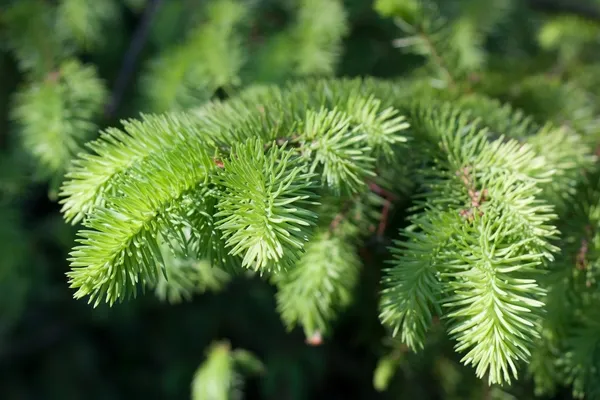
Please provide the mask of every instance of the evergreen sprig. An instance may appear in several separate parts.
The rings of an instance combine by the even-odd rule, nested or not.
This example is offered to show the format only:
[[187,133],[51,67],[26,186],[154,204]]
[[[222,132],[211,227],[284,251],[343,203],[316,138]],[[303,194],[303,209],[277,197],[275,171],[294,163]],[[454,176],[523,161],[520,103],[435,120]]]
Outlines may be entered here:
[[190,300],[193,295],[203,293],[206,291],[217,291],[223,288],[231,278],[229,274],[221,268],[212,266],[210,261],[203,259],[198,259],[195,255],[191,255],[183,249],[177,248],[177,244],[167,243],[161,244],[162,256],[165,263],[165,274],[159,276],[155,289],[157,297],[172,304],[179,303],[184,300]]
[[103,45],[103,28],[106,28],[109,23],[114,21],[118,11],[117,4],[112,0],[106,0],[95,2],[84,2],[76,0],[61,0],[57,7],[56,25],[59,32],[59,36],[64,37],[66,42],[74,42],[80,48],[87,50]]
[[239,28],[249,10],[247,5],[237,0],[219,0],[208,3],[204,17],[205,21],[190,32],[184,42],[160,55],[150,63],[146,73],[142,78],[144,85],[144,93],[150,110],[154,112],[181,110],[210,99],[218,88],[228,89],[238,85],[240,80],[239,73],[245,61],[244,50],[241,41]]
[[[361,263],[354,246],[373,229],[383,233],[392,195],[385,188],[408,192],[401,182],[416,184],[415,206],[410,209],[409,224],[392,247],[393,259],[383,281],[380,319],[414,351],[427,345],[427,333],[435,316],[442,316],[465,364],[474,366],[479,377],[487,376],[489,383],[509,383],[517,374],[519,362],[530,360],[534,342],[539,339],[547,287],[542,279],[557,250],[552,203],[561,190],[575,186],[576,171],[593,159],[574,131],[539,126],[523,112],[480,94],[462,95],[450,92],[436,100],[436,90],[417,82],[411,85],[389,85],[378,80],[350,80],[299,81],[283,87],[255,86],[228,100],[208,103],[188,113],[173,113],[125,123],[125,131],[110,129],[89,146],[96,154],[81,154],[63,187],[65,216],[70,220],[83,220],[86,227],[80,234],[82,244],[73,251],[70,277],[79,297],[87,295],[97,303],[103,298],[110,303],[135,294],[138,286],[171,285],[174,294],[186,295],[193,290],[195,277],[179,279],[165,262],[165,251],[183,250],[180,259],[208,259],[213,266],[234,272],[247,267],[269,276],[278,288],[277,305],[287,326],[302,325],[308,336],[327,332],[339,310],[348,305]],[[547,154],[540,149],[544,140],[555,144]],[[562,149],[557,142],[568,140],[575,149]]]
[[73,268],[69,275],[71,286],[78,289],[76,297],[88,296],[97,304],[103,297],[109,304],[136,294],[136,283],[155,284],[158,277],[164,270],[164,263],[159,244],[160,237],[175,238],[185,243],[178,221],[172,215],[186,215],[185,198],[209,183],[209,177],[217,167],[200,142],[189,141],[179,152],[177,157],[169,157],[162,153],[145,159],[130,170],[128,177],[123,175],[111,193],[106,193],[105,205],[96,208],[93,216],[84,222],[86,229],[80,231],[78,240],[81,244],[71,254],[71,264]]
[[311,178],[312,174],[304,169],[295,151],[273,146],[265,154],[263,150],[265,145],[261,140],[250,139],[245,143],[233,147],[230,158],[222,160],[223,166],[217,177],[217,183],[223,187],[223,193],[218,204],[219,211],[215,216],[220,219],[216,226],[221,230],[232,255],[243,255],[242,266],[257,270],[285,270],[296,262],[310,235],[310,229],[317,219],[317,215],[309,209],[316,203],[317,196],[314,192],[315,183]]
[[249,374],[259,374],[263,372],[264,367],[260,361],[251,353],[242,349],[231,350],[231,346],[228,342],[222,341],[213,343],[207,351],[207,355],[206,359],[198,369],[194,375],[191,390],[191,398],[194,400],[224,400],[237,399],[241,398],[241,390],[243,383],[243,377],[242,372]]
[[336,312],[348,305],[351,301],[353,288],[356,283],[360,269],[360,260],[352,243],[346,238],[340,236],[327,229],[316,233],[307,246],[305,252],[296,264],[293,269],[276,279],[278,288],[277,299],[280,312],[283,320],[290,327],[300,324],[309,338],[317,334],[326,334],[329,330],[329,325],[333,320]]
[[115,192],[114,186],[124,177],[146,160],[168,149],[175,151],[189,141],[197,141],[200,134],[188,117],[181,115],[169,117],[143,116],[141,121],[124,121],[124,130],[110,128],[100,134],[100,138],[85,145],[90,152],[80,154],[78,158],[73,161],[61,191],[61,197],[62,211],[67,221],[74,223],[81,221],[97,206],[105,205],[105,195]]
[[554,217],[550,206],[535,198],[541,192],[535,183],[547,181],[552,171],[546,171],[532,149],[512,141],[506,142],[501,138],[489,143],[486,130],[477,129],[477,122],[449,107],[436,108],[427,106],[417,110],[411,124],[432,147],[424,150],[432,152],[437,165],[424,171],[422,181],[426,191],[421,211],[405,232],[408,240],[397,243],[396,260],[388,271],[382,302],[382,320],[402,336],[403,341],[414,349],[422,347],[434,312],[447,311],[443,313],[450,321],[449,332],[457,341],[457,351],[468,351],[462,361],[476,366],[478,377],[488,376],[490,383],[510,382],[510,375],[516,375],[515,361],[528,359],[539,319],[534,312],[542,306],[543,291],[536,280],[541,274],[539,268],[558,249],[549,242],[556,237],[557,231],[549,223]]
[[94,68],[90,66],[85,66],[74,60],[68,60],[57,70],[48,74],[43,80],[28,83],[16,96],[12,116],[17,125],[21,135],[24,147],[37,162],[39,174],[48,177],[61,177],[71,160],[80,150],[84,142],[90,139],[97,128],[95,120],[100,113],[107,95],[106,91]]
[[299,76],[324,75],[332,75],[335,71],[336,64],[341,50],[341,40],[348,32],[346,12],[342,2],[338,0],[296,0],[296,19],[290,33],[292,43],[297,48],[293,53],[294,74]]

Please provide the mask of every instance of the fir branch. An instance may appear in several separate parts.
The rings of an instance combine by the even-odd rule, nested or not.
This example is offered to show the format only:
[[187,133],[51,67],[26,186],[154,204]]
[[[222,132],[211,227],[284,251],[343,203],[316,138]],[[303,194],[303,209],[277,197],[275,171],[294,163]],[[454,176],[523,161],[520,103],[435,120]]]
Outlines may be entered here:
[[[425,202],[421,203],[422,215],[407,232],[411,240],[397,245],[401,260],[387,272],[382,317],[387,325],[402,333],[402,338],[413,348],[422,347],[425,332],[431,320],[431,311],[438,304],[449,307],[450,333],[458,340],[457,351],[469,351],[462,361],[475,365],[479,378],[487,375],[490,383],[509,382],[511,373],[516,374],[515,361],[528,359],[539,317],[531,312],[543,305],[541,298],[543,293],[534,277],[541,275],[537,268],[558,249],[550,243],[557,231],[548,223],[554,218],[549,207],[535,198],[540,192],[535,183],[548,181],[552,173],[530,149],[514,141],[505,142],[501,139],[488,143],[486,130],[480,130],[467,116],[447,107],[437,108],[425,107],[412,115],[411,126],[423,135],[424,145],[429,146],[438,167],[423,172],[422,182],[428,190]],[[466,220],[461,217],[463,204],[476,209]],[[415,237],[411,231],[417,227],[423,235]],[[484,198],[474,195],[476,190],[487,193]],[[442,219],[449,212],[453,220]],[[411,311],[419,304],[418,312]],[[496,309],[493,304],[504,304]]]
[[323,230],[314,234],[303,255],[294,267],[290,271],[275,278],[278,289],[277,296],[278,310],[289,329],[298,324],[302,326],[308,339],[316,333],[326,335],[330,330],[330,326],[338,312],[350,303],[352,296],[352,291],[357,281],[360,267],[360,261],[353,245],[346,240],[327,230]]
[[115,192],[113,188],[123,176],[128,175],[148,158],[159,155],[164,151],[173,151],[172,158],[181,158],[177,153],[178,149],[182,148],[186,151],[185,142],[201,140],[202,135],[193,120],[186,116],[176,114],[171,116],[143,116],[141,121],[124,121],[124,131],[114,128],[110,128],[100,134],[100,138],[85,145],[91,152],[81,154],[78,159],[74,160],[61,190],[62,213],[67,221],[74,223],[81,221],[97,207],[105,204],[105,195]]
[[243,255],[242,266],[263,271],[286,270],[297,261],[310,235],[310,229],[317,219],[317,215],[310,210],[316,199],[314,191],[315,182],[311,181],[312,175],[304,170],[300,160],[293,150],[287,150],[283,147],[271,147],[265,154],[263,142],[256,139],[249,139],[246,143],[234,146],[229,159],[223,161],[224,167],[218,171],[217,182],[223,186],[223,196],[218,200],[217,227],[221,230],[232,255]]
[[[200,294],[206,291],[218,291],[229,281],[230,275],[219,267],[211,266],[210,257],[206,259],[199,259],[197,254],[202,255],[201,252],[189,254],[188,249],[180,248],[178,243],[171,239],[169,242],[161,244],[161,251],[163,259],[165,263],[165,274],[160,276],[156,285],[155,290],[157,297],[172,304],[178,303],[184,300],[190,300],[194,294]],[[187,235],[190,240],[192,235],[188,233]]]
[[345,106],[347,114],[351,116],[352,120],[357,126],[356,131],[363,131],[367,134],[366,139],[367,143],[373,150],[373,156],[377,159],[383,156],[385,160],[391,161],[394,155],[394,148],[400,143],[405,143],[408,139],[399,132],[410,128],[404,116],[399,115],[399,111],[391,107],[381,110],[381,100],[377,99],[372,95],[368,97],[355,96],[349,97]]
[[195,28],[188,36],[185,42],[161,55],[151,63],[143,79],[144,85],[144,93],[149,103],[149,108],[156,112],[182,110],[209,100],[217,89],[240,84],[239,72],[246,59],[237,29],[248,12],[248,6],[239,0],[218,0],[207,4],[207,19],[205,23]]
[[[424,347],[426,333],[431,324],[434,313],[442,314],[439,304],[439,296],[441,292],[441,287],[438,276],[439,265],[444,264],[448,257],[446,248],[456,233],[453,228],[458,217],[456,213],[435,215],[436,220],[429,221],[427,217],[415,218],[413,224],[401,233],[405,240],[395,242],[391,250],[394,258],[382,281],[384,288],[381,293],[380,318],[385,325],[391,328],[393,337],[400,333],[400,340],[414,351]],[[419,232],[416,228],[424,230]]]
[[241,349],[231,350],[230,344],[224,340],[219,342],[215,342],[208,348],[206,359],[194,374],[191,390],[193,400],[223,400],[240,399],[243,382],[242,377],[242,372],[253,374],[258,374],[263,372],[264,368],[262,364],[254,355],[247,351]]
[[351,192],[356,191],[365,184],[366,177],[373,176],[375,158],[369,156],[371,148],[367,146],[367,135],[359,133],[349,127],[350,117],[335,110],[333,111],[322,110],[318,113],[308,112],[306,116],[306,120],[301,129],[301,134],[299,141],[305,157],[313,161],[309,172],[313,173],[322,165],[322,176],[327,185],[338,191],[348,190]]
[[49,35],[47,31],[53,31],[56,13],[52,5],[46,2],[31,0],[23,0],[12,4],[3,11],[3,20],[8,48],[13,52],[21,70],[31,73],[34,78],[39,79],[56,68],[64,51],[60,37],[56,35]]
[[346,12],[341,1],[337,0],[297,0],[297,15],[295,23],[291,31],[292,43],[296,49],[293,53],[295,68],[293,73],[300,76],[321,75],[332,75],[335,71],[335,64],[341,51],[341,40],[348,32]]
[[207,350],[207,359],[195,373],[192,384],[192,400],[228,400],[232,398],[239,398],[241,394],[241,377],[237,374],[233,368],[233,362],[230,352],[230,345],[224,341],[220,343],[215,343]]
[[41,175],[53,177],[63,173],[71,160],[79,151],[81,146],[97,128],[93,120],[99,113],[106,96],[106,92],[93,67],[85,66],[74,60],[69,60],[61,65],[59,70],[49,73],[45,79],[39,82],[33,82],[17,93],[12,118],[18,125],[25,149],[36,159]]
[[79,246],[74,248],[70,258],[72,271],[68,273],[72,287],[78,289],[75,297],[89,296],[89,301],[97,305],[103,298],[110,304],[136,295],[138,283],[154,285],[164,269],[164,262],[158,240],[168,232],[170,239],[177,239],[181,228],[176,225],[172,216],[186,214],[183,198],[209,182],[209,177],[216,167],[200,142],[189,142],[185,149],[180,150],[179,157],[169,157],[162,154],[145,160],[128,176],[123,178],[113,192],[107,196],[105,206],[96,208],[93,215],[85,222],[85,228],[79,232]]
[[107,23],[114,19],[118,12],[117,4],[112,0],[106,0],[95,2],[84,2],[77,0],[61,0],[57,7],[56,25],[58,30],[58,35],[64,37],[66,41],[76,42],[77,46],[85,50],[89,50],[99,45],[103,44],[102,31],[106,27]]

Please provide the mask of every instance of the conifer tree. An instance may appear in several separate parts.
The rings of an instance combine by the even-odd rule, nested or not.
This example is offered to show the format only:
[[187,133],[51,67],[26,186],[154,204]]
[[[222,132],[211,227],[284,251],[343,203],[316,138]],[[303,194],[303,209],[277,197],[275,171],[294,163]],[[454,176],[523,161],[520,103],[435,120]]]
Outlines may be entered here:
[[[442,398],[522,398],[555,396],[565,388],[576,398],[600,399],[600,290],[598,279],[600,235],[600,190],[597,57],[599,28],[600,5],[539,11],[539,2],[459,0],[375,0],[368,15],[393,36],[386,42],[408,62],[390,77],[375,72],[353,77],[343,73],[353,41],[358,2],[337,0],[291,0],[275,4],[269,1],[211,0],[201,5],[160,1],[97,2],[22,0],[4,3],[0,20],[5,48],[22,80],[12,92],[9,115],[12,128],[0,163],[8,173],[0,177],[1,235],[17,254],[2,263],[0,282],[19,307],[2,312],[14,320],[30,289],[21,267],[30,241],[10,243],[22,235],[17,202],[28,179],[48,185],[51,200],[60,205],[63,219],[78,231],[69,255],[68,285],[76,301],[118,308],[151,294],[173,306],[215,292],[230,296],[226,287],[250,278],[272,288],[274,307],[287,331],[301,330],[310,346],[331,343],[344,316],[360,307],[362,276],[378,277],[367,296],[378,304],[367,311],[382,329],[367,339],[381,358],[372,372],[374,388],[394,398],[415,397],[419,391],[401,390],[393,383],[418,372],[425,381],[434,375]],[[243,398],[244,378],[264,380],[277,374],[260,351],[248,351],[214,336],[189,384],[193,400]],[[115,78],[89,60],[104,59],[112,44],[102,32],[122,29],[123,14],[139,16],[150,51],[140,59],[139,75],[127,78],[132,61],[126,58]],[[113,114],[125,90],[122,78],[140,83],[130,93],[134,110],[117,123]],[[138,36],[127,54],[135,54]],[[384,247],[374,259],[373,248]]]

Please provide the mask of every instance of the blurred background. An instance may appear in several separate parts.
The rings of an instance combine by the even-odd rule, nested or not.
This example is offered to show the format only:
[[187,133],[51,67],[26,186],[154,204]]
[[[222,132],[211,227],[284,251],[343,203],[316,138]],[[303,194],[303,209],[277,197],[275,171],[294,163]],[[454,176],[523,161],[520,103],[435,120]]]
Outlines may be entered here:
[[[462,374],[450,342],[441,334],[423,354],[411,355],[400,352],[395,355],[403,360],[385,392],[377,391],[374,376],[380,358],[391,351],[377,317],[377,296],[382,262],[389,239],[373,239],[362,253],[364,268],[352,305],[339,317],[334,334],[320,345],[308,345],[301,329],[287,332],[276,311],[273,288],[258,278],[240,278],[196,289],[190,299],[173,299],[163,292],[150,290],[128,303],[93,308],[83,300],[74,300],[65,275],[77,228],[66,223],[60,213],[60,184],[71,159],[98,131],[143,114],[194,108],[213,98],[226,98],[255,83],[277,83],[312,76],[372,76],[391,79],[402,76],[422,62],[420,57],[397,49],[402,32],[385,14],[398,1],[353,0],[0,0],[0,399],[190,399],[190,384],[211,343],[227,339],[232,347],[249,350],[264,364],[264,373],[247,377],[242,396],[248,399],[418,399],[467,398],[461,387],[482,387],[473,398],[526,398],[534,389],[525,378],[511,393],[495,392],[469,374]],[[600,9],[594,1],[564,0],[496,1],[450,0],[443,2],[450,15],[460,15],[466,30],[455,30],[457,43],[471,40],[468,22],[493,26],[482,45],[515,62],[512,71],[519,74],[519,58],[526,56],[545,68],[573,71],[582,54],[599,54]],[[579,74],[597,86],[596,73]],[[556,398],[570,398],[567,391],[556,393]]]

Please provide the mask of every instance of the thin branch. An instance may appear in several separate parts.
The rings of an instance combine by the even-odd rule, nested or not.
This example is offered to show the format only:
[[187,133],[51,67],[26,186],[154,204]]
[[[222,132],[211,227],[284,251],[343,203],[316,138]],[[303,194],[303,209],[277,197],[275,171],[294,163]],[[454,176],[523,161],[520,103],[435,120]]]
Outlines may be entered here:
[[384,203],[384,207],[383,207],[381,219],[379,224],[377,232],[377,235],[380,239],[384,235],[388,220],[391,203],[390,201],[386,199]]
[[590,20],[599,21],[600,23],[600,9],[592,4],[588,2],[573,0],[529,0],[530,7],[536,10],[553,14],[573,14]]
[[151,22],[159,8],[162,0],[150,0],[142,15],[141,20],[132,38],[116,80],[110,100],[105,109],[105,116],[112,117],[120,104],[123,95],[134,70],[138,57],[146,42],[150,28]]
[[422,39],[426,42],[426,44],[430,51],[430,53],[433,58],[434,62],[442,72],[446,79],[451,88],[458,86],[453,76],[450,72],[446,65],[445,60],[441,57],[432,41],[430,37],[426,32],[420,31],[419,34]]

